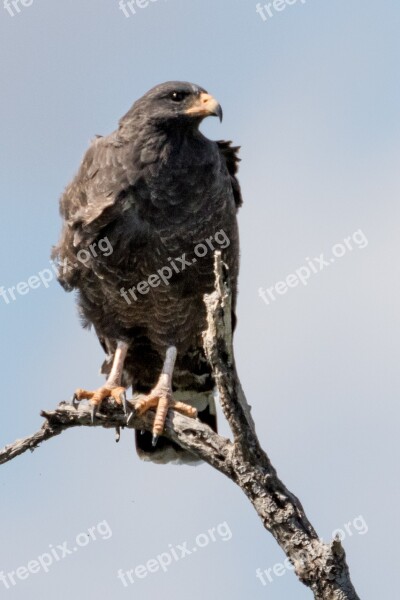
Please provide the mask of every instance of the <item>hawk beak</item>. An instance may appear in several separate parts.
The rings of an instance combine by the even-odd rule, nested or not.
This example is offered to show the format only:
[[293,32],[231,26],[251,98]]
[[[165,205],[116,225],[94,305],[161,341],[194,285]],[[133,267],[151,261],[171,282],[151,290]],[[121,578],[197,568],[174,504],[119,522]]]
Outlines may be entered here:
[[222,121],[223,115],[222,109],[220,105],[216,99],[208,93],[202,92],[189,109],[185,111],[187,114],[196,117],[217,116],[221,122]]

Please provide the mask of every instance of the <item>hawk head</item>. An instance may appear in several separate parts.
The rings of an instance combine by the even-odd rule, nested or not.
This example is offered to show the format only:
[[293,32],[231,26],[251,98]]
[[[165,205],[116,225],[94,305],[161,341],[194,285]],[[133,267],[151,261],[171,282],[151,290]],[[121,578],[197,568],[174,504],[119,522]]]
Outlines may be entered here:
[[217,116],[222,121],[222,109],[219,103],[204,89],[197,85],[187,82],[170,81],[159,85],[153,88],[138,100],[134,104],[130,110],[120,121],[120,125],[125,125],[131,121],[152,123],[160,127],[165,126],[191,126],[198,127],[201,121],[208,116]]

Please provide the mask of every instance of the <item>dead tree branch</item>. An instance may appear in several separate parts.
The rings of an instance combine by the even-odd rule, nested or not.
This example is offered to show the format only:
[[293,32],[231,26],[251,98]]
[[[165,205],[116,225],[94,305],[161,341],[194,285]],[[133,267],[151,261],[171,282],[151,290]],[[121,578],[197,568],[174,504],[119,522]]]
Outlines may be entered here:
[[[270,531],[294,566],[298,578],[311,589],[316,600],[360,600],[351,582],[344,550],[339,540],[333,540],[329,545],[322,542],[307,518],[300,502],[282,483],[257,437],[253,420],[236,371],[233,350],[231,324],[231,298],[229,286],[229,276],[221,260],[220,252],[215,255],[215,291],[205,297],[209,325],[204,335],[204,348],[214,374],[222,409],[232,431],[233,441],[222,437],[200,422],[170,411],[163,434],[199,457],[235,482],[247,496],[261,519],[265,528]],[[151,430],[154,412],[150,411],[140,418],[135,413],[135,403],[130,403],[132,411],[127,418],[119,406],[110,401],[102,406],[102,412],[97,414],[92,425],[89,408],[83,405],[76,407],[64,402],[54,410],[41,412],[45,420],[41,429],[31,436],[17,441],[0,451],[0,465],[29,450],[33,451],[41,443],[72,427],[85,426],[97,426],[117,429],[126,428]]]

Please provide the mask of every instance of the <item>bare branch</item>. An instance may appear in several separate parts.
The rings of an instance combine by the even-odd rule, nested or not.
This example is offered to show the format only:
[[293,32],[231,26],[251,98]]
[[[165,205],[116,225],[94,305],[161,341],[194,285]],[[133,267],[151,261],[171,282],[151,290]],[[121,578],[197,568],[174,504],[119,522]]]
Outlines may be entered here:
[[[218,390],[223,411],[233,433],[233,442],[217,434],[201,422],[170,411],[165,426],[164,435],[205,461],[235,482],[244,492],[260,517],[265,528],[270,531],[294,566],[298,578],[311,589],[316,600],[359,600],[351,581],[343,547],[338,539],[326,544],[320,539],[306,516],[300,501],[281,482],[267,455],[261,447],[256,434],[255,426],[236,371],[232,343],[231,318],[231,296],[229,286],[229,275],[221,260],[220,253],[216,253],[215,260],[216,290],[204,298],[207,309],[208,330],[204,333],[204,346]],[[97,412],[94,425],[91,421],[89,408],[81,404],[78,408],[62,402],[55,410],[42,412],[45,421],[41,429],[31,436],[17,441],[0,451],[0,465],[29,450],[34,450],[40,443],[58,435],[70,428],[80,426],[98,426],[118,429],[123,428],[151,430],[155,411],[151,411],[140,417],[136,415],[134,403],[128,403],[132,410],[128,418],[114,402],[103,403],[101,414]]]
[[[77,408],[65,402],[60,403],[55,410],[41,412],[45,420],[40,430],[32,435],[22,439],[17,440],[0,451],[0,465],[9,461],[28,450],[32,451],[45,441],[59,435],[63,432],[74,427],[86,427],[125,428],[151,431],[154,417],[154,411],[150,411],[140,417],[135,414],[134,403],[129,402],[132,411],[127,417],[123,412],[112,400],[102,404],[102,413],[96,413],[95,421],[92,425],[89,406],[80,404]],[[230,459],[234,447],[230,441],[215,433],[211,428],[197,420],[188,418],[171,410],[166,421],[164,435],[179,444],[228,476],[231,476]]]
[[203,342],[207,358],[212,368],[220,398],[221,407],[234,435],[234,440],[245,454],[249,447],[249,441],[251,446],[258,445],[258,440],[255,433],[255,425],[251,415],[251,410],[245,397],[236,372],[232,341],[231,296],[228,280],[227,266],[222,262],[221,254],[218,250],[215,254],[214,268],[215,272],[215,291],[211,294],[203,296],[206,305],[208,326],[203,335]]
[[299,500],[281,482],[267,455],[261,447],[257,437],[253,420],[236,371],[232,342],[229,276],[226,266],[222,262],[221,253],[215,252],[215,292],[205,297],[207,312],[208,328],[204,335],[204,346],[207,357],[211,365],[218,390],[222,408],[234,435],[234,445],[232,457],[233,479],[248,497],[261,519],[265,528],[270,531],[294,566],[298,578],[313,591],[316,600],[359,600],[351,582],[344,551],[339,540],[335,540],[330,544],[323,544],[309,521]]

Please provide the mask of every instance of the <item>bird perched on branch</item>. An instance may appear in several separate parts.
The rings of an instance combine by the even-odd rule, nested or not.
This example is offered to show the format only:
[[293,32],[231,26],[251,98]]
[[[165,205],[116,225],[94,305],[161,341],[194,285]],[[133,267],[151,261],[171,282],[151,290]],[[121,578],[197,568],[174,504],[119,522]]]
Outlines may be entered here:
[[140,457],[161,463],[173,461],[194,462],[194,456],[162,436],[167,410],[171,408],[191,417],[198,417],[216,430],[213,377],[203,351],[202,333],[206,328],[206,314],[203,297],[214,289],[213,252],[219,249],[229,270],[233,294],[232,305],[235,310],[239,255],[239,246],[236,213],[242,202],[237,176],[238,149],[228,142],[208,140],[199,130],[200,121],[209,116],[222,117],[222,110],[218,102],[201,87],[187,82],[167,82],[153,88],[137,101],[121,120],[116,131],[105,137],[97,137],[86,152],[77,175],[65,190],[60,202],[63,227],[59,243],[53,250],[53,257],[59,264],[59,281],[67,291],[77,290],[77,300],[84,327],[93,326],[107,357],[101,371],[108,377],[105,385],[94,391],[76,389],[74,401],[90,400],[93,419],[104,398],[112,397],[126,408],[125,389],[130,386],[139,402],[137,409],[141,414],[150,409],[155,409],[153,432],[136,432],[136,447]]

